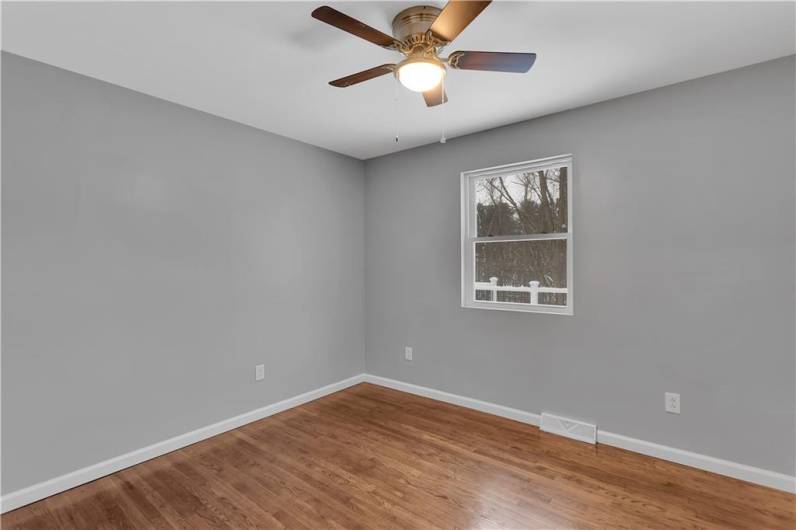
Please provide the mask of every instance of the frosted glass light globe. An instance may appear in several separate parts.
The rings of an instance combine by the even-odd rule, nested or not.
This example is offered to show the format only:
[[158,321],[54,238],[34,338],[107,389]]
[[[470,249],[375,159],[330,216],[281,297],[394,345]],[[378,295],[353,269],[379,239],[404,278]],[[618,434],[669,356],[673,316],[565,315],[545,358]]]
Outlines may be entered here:
[[414,61],[407,62],[399,67],[397,74],[398,79],[407,89],[417,92],[424,92],[430,90],[439,85],[445,74],[444,68],[434,62],[428,61]]

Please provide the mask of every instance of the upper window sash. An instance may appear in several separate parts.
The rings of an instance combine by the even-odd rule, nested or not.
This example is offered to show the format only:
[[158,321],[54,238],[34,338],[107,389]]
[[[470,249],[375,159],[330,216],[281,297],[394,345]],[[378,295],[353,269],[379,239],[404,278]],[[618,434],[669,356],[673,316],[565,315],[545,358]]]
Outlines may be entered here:
[[[492,241],[522,239],[560,239],[562,234],[569,235],[572,218],[570,184],[572,169],[572,154],[566,154],[527,162],[523,162],[464,172],[467,184],[461,191],[466,194],[463,198],[463,205],[466,209],[467,216],[466,231],[466,238],[472,240],[488,240]],[[507,234],[478,237],[477,194],[476,186],[477,182],[484,179],[511,176],[519,173],[540,171],[560,168],[567,167],[567,228],[566,232]]]

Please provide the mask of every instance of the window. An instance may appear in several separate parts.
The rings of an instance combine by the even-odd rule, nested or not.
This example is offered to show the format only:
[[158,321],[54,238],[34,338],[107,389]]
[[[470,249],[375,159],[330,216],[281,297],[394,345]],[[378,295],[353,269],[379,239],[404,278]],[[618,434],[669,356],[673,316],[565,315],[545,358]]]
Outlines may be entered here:
[[461,173],[462,208],[462,307],[565,314],[573,314],[572,249],[572,156],[564,155],[555,157]]

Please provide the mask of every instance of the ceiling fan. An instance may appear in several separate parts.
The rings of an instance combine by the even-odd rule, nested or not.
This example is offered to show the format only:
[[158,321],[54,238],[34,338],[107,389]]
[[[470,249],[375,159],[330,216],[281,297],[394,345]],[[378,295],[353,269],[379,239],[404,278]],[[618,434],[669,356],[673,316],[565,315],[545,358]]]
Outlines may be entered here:
[[392,21],[393,36],[388,35],[328,6],[319,7],[312,12],[312,17],[387,49],[396,50],[406,57],[397,64],[384,64],[329,82],[333,86],[343,88],[391,73],[408,89],[417,92],[422,92],[426,103],[430,107],[445,103],[447,99],[442,82],[448,68],[456,69],[524,73],[530,70],[536,58],[534,53],[489,52],[477,51],[455,51],[446,58],[440,57],[443,48],[458,36],[491,2],[487,1],[450,0],[442,10],[431,6],[413,6],[398,13]]

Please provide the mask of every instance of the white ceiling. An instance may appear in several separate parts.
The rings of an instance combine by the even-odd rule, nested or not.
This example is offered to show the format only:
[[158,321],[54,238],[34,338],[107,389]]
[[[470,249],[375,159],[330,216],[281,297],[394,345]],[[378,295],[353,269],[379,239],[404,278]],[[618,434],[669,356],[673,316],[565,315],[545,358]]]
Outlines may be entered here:
[[[448,138],[792,54],[794,50],[794,3],[726,2],[689,3],[675,2],[494,2],[447,50],[535,51],[539,56],[529,75],[451,71],[446,82],[450,103],[429,110],[420,95],[399,89],[390,75],[345,89],[329,87],[328,81],[372,66],[396,61],[397,55],[310,18],[310,12],[322,2],[200,2],[76,3],[2,2],[2,49],[272,132],[363,159],[437,141],[444,125]],[[410,4],[398,2],[336,2],[330,5],[390,34],[391,17]],[[396,126],[400,132],[400,143],[394,141]],[[442,7],[445,2],[425,2]]]

